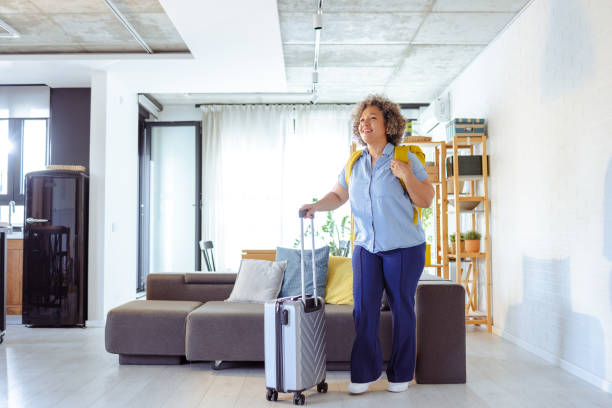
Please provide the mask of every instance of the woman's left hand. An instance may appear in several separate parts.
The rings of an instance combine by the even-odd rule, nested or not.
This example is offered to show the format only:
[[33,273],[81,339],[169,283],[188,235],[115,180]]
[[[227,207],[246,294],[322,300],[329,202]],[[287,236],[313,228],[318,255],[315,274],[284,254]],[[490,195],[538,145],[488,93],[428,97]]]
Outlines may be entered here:
[[410,175],[412,175],[412,163],[410,162],[406,163],[392,158],[390,168],[393,174],[397,177],[403,180],[407,180]]

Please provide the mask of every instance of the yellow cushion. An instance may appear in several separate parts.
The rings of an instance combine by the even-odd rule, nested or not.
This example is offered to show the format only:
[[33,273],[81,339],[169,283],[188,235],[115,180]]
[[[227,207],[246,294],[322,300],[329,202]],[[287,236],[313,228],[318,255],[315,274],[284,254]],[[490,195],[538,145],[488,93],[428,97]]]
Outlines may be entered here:
[[353,277],[352,262],[351,258],[335,256],[329,256],[328,271],[326,287],[325,302],[329,304],[347,304],[352,305],[354,304],[353,295]]

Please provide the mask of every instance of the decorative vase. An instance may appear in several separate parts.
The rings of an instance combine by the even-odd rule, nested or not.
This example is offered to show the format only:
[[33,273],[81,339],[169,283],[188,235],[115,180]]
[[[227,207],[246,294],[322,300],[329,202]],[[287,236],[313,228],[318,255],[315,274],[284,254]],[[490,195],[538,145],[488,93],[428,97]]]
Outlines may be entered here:
[[480,251],[480,240],[466,240],[465,243],[466,252],[473,253],[479,253]]

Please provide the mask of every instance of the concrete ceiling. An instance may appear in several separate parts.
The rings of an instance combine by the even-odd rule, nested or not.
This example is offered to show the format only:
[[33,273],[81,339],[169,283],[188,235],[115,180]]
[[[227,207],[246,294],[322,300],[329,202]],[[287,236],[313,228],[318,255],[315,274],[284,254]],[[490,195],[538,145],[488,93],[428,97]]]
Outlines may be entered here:
[[[221,3],[210,0],[112,0],[153,50],[154,55],[148,55],[110,10],[104,0],[0,0],[0,19],[21,34],[20,38],[8,38],[0,29],[0,83],[47,83],[52,86],[86,86],[91,70],[119,71],[139,91],[152,93],[163,103],[185,103],[212,102],[203,93],[215,93],[219,103],[224,101],[219,92],[304,92],[310,90],[314,51],[314,33],[312,19],[318,0],[225,0]],[[323,0],[323,23],[319,63],[320,102],[353,102],[370,93],[381,92],[402,103],[427,103],[434,99],[508,24],[530,0]],[[265,96],[258,95],[257,100],[266,101]]]
[[[102,0],[1,0],[0,5],[0,18],[20,34],[18,38],[0,37],[0,54],[67,53],[146,53],[106,3]],[[161,6],[158,0],[113,0],[112,2],[154,52],[189,52],[188,48]]]
[[[149,55],[141,50],[129,53],[117,52],[66,53],[54,52],[31,54],[3,54],[0,44],[0,84],[47,84],[52,87],[90,87],[92,76],[100,71],[106,72],[114,85],[121,84],[123,92],[161,93],[210,92],[249,92],[280,91],[286,89],[285,74],[276,0],[247,1],[243,0],[158,0],[167,18],[173,24],[189,52],[158,52]],[[78,0],[84,3],[104,3],[104,0]],[[0,0],[1,5],[6,8],[9,0]],[[76,4],[77,0],[62,0],[62,5],[66,2]],[[6,14],[0,11],[0,19],[5,19]]]
[[[319,102],[354,102],[371,93],[384,93],[394,100],[404,103],[428,103],[441,93],[452,81],[508,24],[530,0],[323,0],[323,23],[319,61]],[[312,18],[318,4],[317,0],[278,0],[278,10],[288,92],[304,92],[311,89],[314,54],[314,31],[312,27]],[[154,94],[163,104],[212,103],[220,97],[193,93],[183,94]],[[269,102],[283,102],[288,99],[280,95],[268,97]],[[235,103],[236,95],[222,100],[228,103]],[[309,101],[309,96],[295,97],[298,102]],[[265,101],[265,96],[257,95],[254,100]]]
[[[430,102],[480,53],[530,0],[384,0],[376,1],[354,0],[323,0],[324,13],[319,62],[320,101],[353,101],[373,92],[383,92],[396,101],[409,103]],[[288,86],[290,90],[302,90],[310,86],[314,52],[314,35],[312,27],[312,15],[316,9],[316,1],[290,0],[278,0],[278,6]]]

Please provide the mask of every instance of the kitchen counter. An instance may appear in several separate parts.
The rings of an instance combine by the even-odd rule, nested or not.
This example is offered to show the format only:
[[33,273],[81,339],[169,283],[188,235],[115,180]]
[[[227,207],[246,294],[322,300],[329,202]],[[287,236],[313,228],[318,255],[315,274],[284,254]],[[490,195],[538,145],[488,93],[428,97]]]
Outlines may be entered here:
[[7,230],[0,226],[0,306],[0,343],[3,341],[5,333],[6,327],[6,307],[5,309],[6,301],[5,299],[6,295],[6,280],[5,276],[6,272],[5,269],[7,265],[6,260],[6,246],[7,244],[5,238]]
[[0,222],[0,231],[5,232],[6,236],[6,239],[23,239],[23,227],[20,225],[14,225],[14,230],[11,229],[13,228],[9,228],[9,224],[5,222]]

